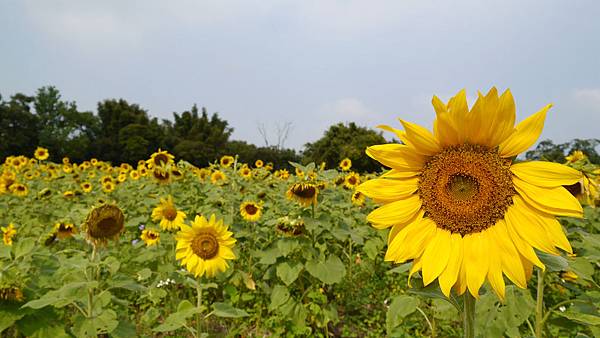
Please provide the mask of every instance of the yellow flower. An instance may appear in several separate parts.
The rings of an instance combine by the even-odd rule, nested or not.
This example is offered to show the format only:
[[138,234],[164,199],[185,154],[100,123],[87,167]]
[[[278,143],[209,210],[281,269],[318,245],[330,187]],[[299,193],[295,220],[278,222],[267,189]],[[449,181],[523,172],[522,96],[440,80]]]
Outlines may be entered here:
[[567,163],[574,163],[587,158],[587,157],[583,152],[579,150],[575,150],[568,156],[566,156]]
[[236,241],[232,236],[232,232],[228,231],[228,226],[223,224],[223,220],[217,220],[213,213],[208,221],[202,216],[196,216],[194,221],[190,226],[183,224],[180,231],[176,236],[176,259],[181,261],[180,264],[197,277],[200,276],[214,277],[217,273],[225,271],[229,266],[227,260],[235,259],[236,257],[232,250],[233,246]]
[[144,229],[140,237],[145,243],[147,246],[151,246],[156,245],[160,242],[160,233],[157,231],[150,229]]
[[68,164],[70,163],[70,159],[67,157],[63,157],[62,159],[62,163],[64,164]]
[[514,163],[513,158],[534,144],[542,131],[546,114],[551,105],[545,107],[515,126],[515,104],[509,89],[499,97],[496,89],[492,88],[486,96],[480,95],[472,108],[468,110],[465,90],[461,91],[446,104],[434,96],[433,103],[437,115],[434,124],[434,133],[421,126],[401,120],[404,132],[385,125],[380,127],[393,132],[404,144],[375,145],[367,149],[367,155],[393,169],[381,177],[362,184],[356,189],[383,205],[369,214],[367,220],[380,229],[391,227],[385,259],[398,263],[414,260],[409,276],[422,269],[423,283],[428,285],[437,279],[443,293],[448,297],[453,286],[459,295],[468,290],[474,297],[478,297],[481,285],[487,280],[499,298],[503,299],[505,292],[504,274],[517,286],[525,288],[533,266],[545,268],[533,249],[558,255],[558,248],[570,253],[572,249],[555,215],[582,217],[581,204],[563,187],[581,180],[581,172],[560,164],[538,161]]
[[155,180],[160,184],[169,184],[171,175],[169,170],[164,170],[159,168],[155,168],[152,172],[152,174]]
[[252,178],[252,170],[250,168],[246,167],[242,167],[239,171],[240,175],[245,178],[248,179]]
[[339,167],[340,167],[342,171],[347,171],[351,168],[352,164],[351,160],[349,158],[345,158],[339,163]]
[[317,186],[311,183],[296,183],[291,186],[286,193],[287,198],[296,200],[300,205],[307,207],[312,204],[316,206],[317,202],[317,198],[319,190]]
[[227,176],[222,171],[216,170],[211,175],[211,182],[214,184],[221,184],[226,180]]
[[21,197],[27,196],[29,191],[27,186],[23,184],[17,183],[13,183],[15,184],[10,185],[10,191],[15,195]]
[[220,162],[220,163],[222,167],[230,167],[234,162],[234,157],[225,155],[227,156],[225,156],[221,157]]
[[353,189],[360,184],[360,175],[354,172],[352,172],[345,176],[344,184],[346,188]]
[[102,184],[103,190],[104,192],[109,193],[115,190],[115,184],[111,181],[107,181],[107,182]]
[[560,276],[563,280],[571,282],[575,282],[578,278],[578,276],[575,272],[571,271],[562,271],[560,274]]
[[49,156],[49,154],[48,149],[41,147],[37,147],[37,148],[34,153],[35,158],[39,160],[46,160]]
[[16,229],[12,223],[11,223],[6,227],[1,227],[1,229],[3,233],[3,240],[5,245],[11,246],[13,242],[12,239],[17,233]]
[[127,180],[127,175],[123,173],[121,174],[119,174],[117,178],[118,182],[122,183]]
[[148,168],[153,169],[159,168],[164,170],[168,169],[168,167],[174,163],[174,156],[166,151],[162,151],[159,147],[159,150],[151,155],[150,159],[146,161]]
[[263,161],[259,159],[260,160],[256,160],[255,162],[255,166],[256,168],[260,168],[263,167],[264,163]]
[[75,196],[75,193],[73,191],[69,190],[63,193],[63,196],[66,198],[71,198]]
[[89,182],[82,182],[80,186],[84,192],[88,193],[92,191],[92,184]]
[[72,237],[76,232],[77,234],[77,228],[76,230],[75,226],[71,223],[60,222],[55,224],[54,229],[55,234],[56,234],[59,239],[64,239]]
[[160,203],[153,209],[152,214],[152,220],[156,222],[160,221],[160,225],[163,230],[177,230],[183,223],[187,215],[182,211],[178,211],[174,204],[172,196],[168,196],[166,199],[162,198],[160,199]]
[[364,206],[366,198],[364,194],[359,191],[355,191],[352,195],[351,197],[351,201],[353,205],[361,207],[362,206]]
[[135,170],[133,170],[129,172],[129,175],[132,180],[138,180],[140,177],[139,171]]
[[240,206],[240,213],[243,218],[247,221],[254,222],[258,220],[261,217],[262,213],[262,206],[259,204],[253,202],[245,201]]
[[289,178],[289,171],[286,169],[282,169],[275,171],[274,176],[281,179],[285,180]]

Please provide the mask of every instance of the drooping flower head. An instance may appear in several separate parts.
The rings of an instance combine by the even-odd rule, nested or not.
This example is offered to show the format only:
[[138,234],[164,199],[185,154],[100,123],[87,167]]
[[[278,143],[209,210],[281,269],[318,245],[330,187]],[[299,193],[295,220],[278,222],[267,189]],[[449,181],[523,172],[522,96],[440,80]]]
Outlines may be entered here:
[[383,205],[369,214],[367,219],[377,228],[393,227],[389,234],[386,260],[396,262],[414,261],[409,275],[421,270],[425,286],[437,279],[443,293],[448,297],[453,286],[459,295],[468,290],[475,298],[486,279],[500,298],[504,298],[505,288],[503,274],[517,286],[525,288],[533,266],[545,268],[533,249],[552,254],[559,254],[557,247],[567,252],[573,251],[555,215],[582,217],[582,209],[577,200],[561,186],[578,182],[582,175],[578,171],[556,163],[535,161],[516,163],[513,158],[534,144],[542,130],[549,104],[515,126],[515,104],[509,89],[500,96],[493,87],[485,96],[480,94],[473,107],[469,110],[464,89],[446,103],[434,96],[433,103],[436,112],[433,133],[421,126],[401,120],[404,132],[385,125],[380,127],[396,134],[404,144],[373,145],[366,150],[368,155],[392,169],[380,178],[367,181],[356,189]]
[[148,168],[153,169],[157,169],[168,170],[170,166],[174,164],[174,155],[160,149],[158,151],[152,154],[150,159],[146,161]]
[[111,204],[103,204],[94,208],[93,208],[87,217],[83,225],[83,228],[86,233],[87,240],[94,245],[105,245],[111,239],[116,240],[124,229],[124,215],[122,211],[118,206]]
[[307,207],[313,203],[316,207],[317,202],[317,198],[319,190],[315,184],[309,183],[295,183],[290,187],[286,193],[287,198],[295,200],[301,205]]
[[190,227],[185,224],[181,226],[181,231],[177,233],[176,258],[189,272],[193,273],[196,277],[205,275],[209,278],[215,276],[219,272],[225,271],[229,266],[227,260],[231,260],[236,258],[232,250],[233,246],[236,241],[232,236],[232,232],[228,231],[228,226],[224,224],[222,220],[217,220],[213,213],[208,221],[204,216],[196,216]]

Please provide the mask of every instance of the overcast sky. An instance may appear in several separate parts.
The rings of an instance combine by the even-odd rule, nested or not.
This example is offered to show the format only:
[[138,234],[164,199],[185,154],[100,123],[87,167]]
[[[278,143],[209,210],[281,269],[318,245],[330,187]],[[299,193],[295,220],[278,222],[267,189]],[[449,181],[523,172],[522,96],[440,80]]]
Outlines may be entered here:
[[483,1],[402,0],[386,1],[277,0],[211,1],[11,1],[0,1],[0,92],[5,98],[17,92],[32,94],[41,86],[54,85],[61,91],[64,99],[77,102],[81,109],[95,111],[97,102],[107,98],[123,98],[148,110],[150,115],[164,119],[189,108],[195,103],[221,115],[235,130],[232,137],[263,145],[257,126],[264,123],[274,141],[276,123],[292,122],[293,126],[286,146],[300,149],[304,143],[317,140],[331,123],[351,121],[371,127],[381,124],[396,124],[398,117],[430,126],[434,115],[430,102],[433,94],[446,98],[465,87],[471,98],[494,85],[500,90],[511,88],[517,104],[517,119],[521,120],[548,103],[553,103],[542,137],[562,142],[575,138],[600,138],[600,0]]

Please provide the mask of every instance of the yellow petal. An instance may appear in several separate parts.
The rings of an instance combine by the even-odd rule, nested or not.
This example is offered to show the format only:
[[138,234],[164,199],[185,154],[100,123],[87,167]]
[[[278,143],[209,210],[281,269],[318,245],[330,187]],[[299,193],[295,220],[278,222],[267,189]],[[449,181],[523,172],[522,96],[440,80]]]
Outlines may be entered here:
[[417,153],[413,149],[406,145],[396,144],[386,144],[382,145],[376,145],[368,147],[366,151],[367,155],[376,160],[382,164],[391,168],[406,171],[412,171],[421,170],[424,164],[426,159],[424,156]]
[[513,205],[509,207],[505,215],[507,226],[515,232],[526,242],[533,247],[547,253],[558,255],[559,253],[554,246],[552,241],[548,236],[545,230],[543,222],[540,218],[537,213],[530,209],[522,199],[522,198],[517,195],[513,196]]
[[367,221],[371,222],[375,228],[382,229],[397,224],[405,223],[411,219],[420,209],[422,203],[419,196],[415,194],[407,198],[387,204],[371,212],[367,217]]
[[503,142],[499,145],[499,153],[501,157],[513,157],[523,152],[531,147],[539,137],[542,131],[546,114],[552,105],[550,104],[535,113],[518,124],[512,134]]
[[396,169],[392,169],[381,175],[381,178],[398,179],[404,179],[409,178],[420,175],[420,171],[401,171]]
[[489,267],[487,275],[487,280],[489,281],[490,285],[499,298],[504,302],[505,296],[505,285],[502,273],[502,266],[500,257],[503,253],[500,249],[495,239],[488,241],[489,248],[488,253],[490,262]]
[[558,163],[542,161],[531,161],[513,164],[510,168],[511,172],[522,180],[540,187],[555,187],[574,184],[578,182],[583,176],[581,172],[567,166]]
[[464,294],[467,288],[466,267],[466,263],[464,255],[464,237],[462,241],[463,255],[460,268],[458,273],[456,282],[454,286],[455,290],[458,295],[460,295]]
[[520,224],[509,224],[515,220],[507,217],[505,218],[506,224],[506,228],[509,235],[514,245],[520,254],[526,259],[542,269],[546,269],[544,265],[539,259],[535,253],[531,245],[521,238],[518,233],[514,229]]
[[402,120],[400,120],[406,132],[406,137],[408,144],[414,148],[417,152],[426,156],[431,156],[438,153],[441,149],[439,143],[431,132],[425,128],[419,125],[415,124]]
[[389,246],[398,251],[390,253],[396,263],[401,263],[408,260],[420,257],[424,250],[426,245],[435,233],[436,227],[435,223],[430,218],[423,218],[418,224],[407,229],[405,238],[403,238],[401,243],[398,243],[401,236],[397,236],[392,242],[393,243]]
[[448,101],[448,111],[452,120],[458,137],[457,142],[460,144],[464,143],[466,139],[466,131],[465,133],[467,117],[469,111],[466,96],[466,91],[467,90],[463,89]]
[[422,209],[417,213],[416,212],[415,216],[405,223],[395,224],[390,231],[388,235],[388,241],[387,239],[388,246],[392,241],[400,231],[409,225],[413,223],[417,223],[420,222],[424,215],[424,210]]
[[410,288],[411,286],[411,279],[414,274],[422,269],[422,260],[418,257],[413,260],[413,262],[411,268],[409,272],[408,281],[407,283]]
[[502,269],[504,273],[515,285],[522,288],[526,288],[526,282],[525,272],[521,260],[520,255],[508,233],[506,222],[503,220],[499,220],[490,230],[491,234],[496,242],[496,244],[500,250],[501,254],[500,256]]
[[392,132],[405,144],[407,144],[406,133],[406,132],[392,127],[388,125],[379,125],[375,127],[378,128],[391,132]]
[[560,223],[554,216],[545,214],[540,214],[539,217],[541,218],[544,228],[548,234],[550,239],[552,239],[554,245],[559,248],[569,253],[573,254],[572,248],[568,240]]
[[445,268],[438,278],[440,288],[446,297],[449,297],[451,289],[456,282],[458,277],[459,271],[462,265],[463,255],[463,243],[462,236],[456,233],[451,235],[450,239],[451,245],[450,252],[448,256],[448,260],[447,264]]
[[451,249],[451,235],[449,231],[437,227],[435,234],[430,242],[426,244],[426,248],[422,257],[423,282],[425,287],[435,280],[442,272],[446,268]]
[[515,188],[519,195],[531,206],[539,210],[549,214],[556,215],[576,217],[583,218],[583,210],[578,200],[563,187],[557,187],[547,188],[539,187],[522,180],[517,177],[513,177],[513,183]]
[[464,264],[466,268],[466,280],[469,291],[474,297],[478,299],[479,295],[478,291],[485,280],[489,267],[489,256],[487,255],[488,247],[488,242],[487,231],[464,235]]
[[513,131],[515,120],[516,119],[514,98],[508,88],[500,97],[496,111],[491,112],[490,121],[488,128],[489,136],[490,137],[487,143],[488,146],[493,148],[499,145],[509,137]]
[[444,104],[442,100],[441,100],[436,96],[434,95],[432,99],[432,104],[437,115],[438,114],[447,113],[447,108],[446,104]]
[[416,177],[406,179],[373,179],[363,183],[357,187],[357,191],[361,192],[367,196],[382,201],[389,202],[401,199],[412,195],[418,188],[419,179]]

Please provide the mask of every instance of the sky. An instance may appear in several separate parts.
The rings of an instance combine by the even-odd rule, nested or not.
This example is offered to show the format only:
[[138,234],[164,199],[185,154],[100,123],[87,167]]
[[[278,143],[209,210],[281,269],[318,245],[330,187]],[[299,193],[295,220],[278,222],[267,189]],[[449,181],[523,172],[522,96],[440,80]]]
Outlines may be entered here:
[[484,1],[402,0],[359,1],[353,0],[285,0],[75,1],[0,1],[0,92],[5,98],[17,92],[32,94],[41,86],[54,85],[61,91],[64,100],[77,102],[80,109],[95,111],[97,102],[110,98],[123,98],[144,108],[153,117],[172,118],[172,112],[181,112],[196,104],[220,115],[235,129],[232,138],[265,145],[257,127],[264,125],[271,143],[275,142],[277,125],[292,124],[285,146],[300,149],[305,143],[317,140],[332,123],[353,121],[372,128],[380,124],[399,125],[397,117],[431,127],[435,113],[431,105],[432,95],[447,99],[464,87],[472,104],[478,90],[484,92],[495,85],[501,92],[510,87],[517,104],[517,120],[521,120],[549,103],[553,103],[541,138],[562,142],[577,138],[600,138],[600,2],[596,0]]

